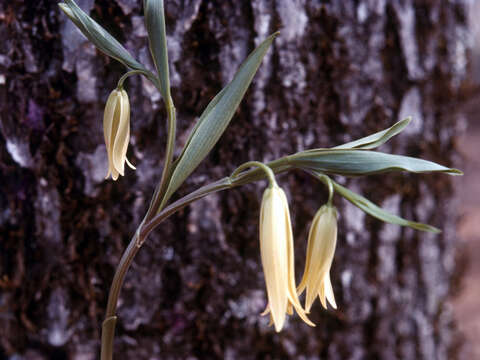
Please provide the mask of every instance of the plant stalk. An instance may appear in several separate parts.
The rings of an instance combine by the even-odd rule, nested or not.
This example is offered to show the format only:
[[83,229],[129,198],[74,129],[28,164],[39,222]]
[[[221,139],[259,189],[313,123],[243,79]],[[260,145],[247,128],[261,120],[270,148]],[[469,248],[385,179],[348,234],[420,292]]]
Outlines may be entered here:
[[[171,215],[193,202],[215,192],[221,191],[267,178],[267,175],[263,169],[256,168],[235,175],[233,178],[226,177],[204,186],[178,200],[166,207],[157,214],[153,213],[150,219],[145,218],[142,222],[132,238],[121,259],[115,273],[109,293],[105,319],[102,325],[101,354],[101,360],[112,360],[113,356],[114,335],[116,322],[116,310],[119,296],[126,274],[132,263],[135,256],[140,249],[149,234],[166,219]],[[284,157],[266,164],[275,173],[279,173],[292,169]],[[154,198],[152,204],[156,203]]]
[[160,212],[161,208],[163,205],[164,195],[171,175],[173,171],[172,167],[176,133],[176,114],[174,105],[171,97],[166,101],[168,124],[168,135],[166,147],[166,151],[164,165],[160,182],[156,188],[150,205],[144,220],[144,222],[148,222],[156,213]]
[[146,222],[142,223],[131,240],[120,261],[113,279],[109,294],[105,319],[102,326],[101,355],[101,360],[111,360],[113,356],[113,343],[116,320],[116,309],[120,292],[124,282],[125,276],[132,263],[135,256],[140,249],[149,233],[162,222],[171,215],[192,202],[212,193],[230,188],[233,185],[228,177],[205,186],[178,200],[166,208],[154,217],[154,221]]

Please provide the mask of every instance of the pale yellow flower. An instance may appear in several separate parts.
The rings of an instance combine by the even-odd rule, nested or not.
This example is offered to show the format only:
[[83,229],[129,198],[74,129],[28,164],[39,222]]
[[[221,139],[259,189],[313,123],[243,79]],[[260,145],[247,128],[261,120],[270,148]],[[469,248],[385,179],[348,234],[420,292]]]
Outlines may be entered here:
[[335,208],[329,205],[324,205],[319,209],[314,218],[309,232],[306,261],[303,277],[297,289],[299,295],[306,289],[305,309],[308,313],[317,295],[319,296],[321,303],[326,310],[327,306],[327,299],[333,308],[337,308],[331,283],[330,276],[330,272],[335,250],[337,238],[337,213]]
[[283,190],[276,185],[273,185],[265,190],[262,201],[260,217],[260,241],[261,257],[264,273],[268,298],[268,306],[264,314],[270,313],[271,319],[277,332],[281,330],[284,324],[287,313],[292,314],[292,305],[301,318],[309,325],[315,326],[307,317],[300,303],[296,290],[294,268],[294,255],[292,230],[287,199]]
[[107,178],[111,175],[113,180],[117,180],[119,175],[124,175],[124,167],[125,161],[132,169],[136,169],[128,160],[126,156],[128,146],[130,137],[130,108],[128,96],[125,90],[115,89],[108,97],[104,113],[103,125],[104,131],[104,136],[109,162],[108,172],[105,178]]

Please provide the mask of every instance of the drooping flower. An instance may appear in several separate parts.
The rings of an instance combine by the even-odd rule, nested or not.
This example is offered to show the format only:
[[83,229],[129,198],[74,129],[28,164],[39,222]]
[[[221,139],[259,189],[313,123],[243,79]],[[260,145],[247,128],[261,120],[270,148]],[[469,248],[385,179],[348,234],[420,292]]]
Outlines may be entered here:
[[261,257],[264,273],[268,298],[268,305],[266,310],[263,314],[270,313],[271,321],[274,325],[277,332],[281,330],[285,321],[286,313],[292,314],[292,305],[304,322],[312,326],[315,326],[308,318],[300,303],[296,290],[294,268],[294,254],[292,230],[287,199],[283,190],[275,184],[265,190],[262,201],[260,216],[260,241]]
[[320,299],[322,306],[327,309],[327,299],[333,308],[337,308],[331,283],[330,276],[330,270],[334,255],[337,238],[337,211],[332,205],[323,205],[317,212],[312,222],[308,238],[307,253],[304,273],[301,281],[297,289],[299,295],[306,289],[305,309],[308,313],[317,295]]
[[103,122],[104,136],[108,157],[109,166],[108,167],[108,172],[105,178],[107,178],[111,175],[113,180],[117,180],[119,175],[124,175],[124,169],[125,161],[132,169],[136,169],[128,160],[126,156],[128,146],[130,137],[130,106],[128,96],[124,89],[114,89],[108,97],[105,109]]

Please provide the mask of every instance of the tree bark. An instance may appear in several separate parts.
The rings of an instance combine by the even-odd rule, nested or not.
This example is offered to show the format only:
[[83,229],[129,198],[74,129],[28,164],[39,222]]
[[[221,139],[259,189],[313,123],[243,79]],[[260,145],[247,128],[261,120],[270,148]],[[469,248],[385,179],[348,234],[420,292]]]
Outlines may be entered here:
[[[167,220],[148,239],[127,276],[119,304],[115,359],[457,359],[458,342],[449,302],[455,268],[455,202],[452,179],[444,175],[385,174],[366,178],[337,180],[396,214],[440,227],[444,232],[438,236],[378,222],[336,195],[335,201],[340,213],[338,245],[331,275],[339,309],[324,311],[316,301],[310,318],[318,325],[312,329],[294,317],[279,335],[267,325],[269,319],[260,316],[266,297],[258,243],[258,214],[264,182],[209,196]],[[49,359],[97,359],[99,350],[100,327],[114,270],[130,238],[141,221],[160,176],[166,137],[166,112],[159,95],[149,83],[139,77],[130,77],[126,86],[132,105],[132,138],[128,156],[138,168],[116,182],[104,179],[108,165],[102,131],[102,113],[106,98],[125,69],[93,48],[59,10],[54,1],[14,1],[0,3],[0,95],[1,99],[0,170],[2,185],[0,192],[0,358]],[[273,0],[231,1],[165,0],[173,99],[178,113],[177,156],[197,118],[214,95],[230,80],[239,64],[260,41],[276,30],[281,30],[231,124],[213,151],[178,192],[184,194],[230,173],[238,165],[249,160],[268,161],[302,149],[331,146],[378,131],[411,114],[414,123],[380,150],[429,159],[451,167],[458,161],[453,142],[459,128],[456,107],[462,95],[461,86],[466,73],[466,21],[463,1],[329,1]],[[140,0],[78,0],[78,4],[117,37],[140,61],[151,66]],[[303,269],[308,228],[314,213],[328,198],[324,187],[304,174],[292,172],[277,179],[289,197],[294,226],[297,278]]]

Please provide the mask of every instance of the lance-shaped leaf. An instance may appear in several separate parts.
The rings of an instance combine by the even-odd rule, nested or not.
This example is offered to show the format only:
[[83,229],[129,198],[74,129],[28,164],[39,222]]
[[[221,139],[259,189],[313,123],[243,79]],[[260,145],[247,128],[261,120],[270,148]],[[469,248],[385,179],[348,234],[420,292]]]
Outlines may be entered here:
[[410,123],[412,119],[411,117],[407,117],[407,118],[400,121],[395,124],[389,128],[354,141],[350,142],[335,147],[332,149],[372,149],[377,147],[383,144],[387,141],[394,136],[398,134]]
[[295,154],[288,157],[289,163],[296,167],[330,174],[334,174],[350,176],[357,176],[374,174],[392,171],[405,171],[415,173],[438,172],[446,173],[452,175],[462,175],[463,173],[459,170],[446,167],[430,161],[416,158],[373,151],[363,150],[314,149]]
[[150,50],[160,79],[160,91],[164,99],[168,101],[170,94],[169,69],[168,64],[168,58],[165,21],[163,0],[144,0],[145,21],[148,34]]
[[96,22],[87,14],[72,0],[65,0],[65,3],[60,3],[59,6],[78,28],[96,47],[107,55],[119,61],[129,67],[136,70],[147,71],[145,67],[133,58],[131,54],[111,35],[101,26]]
[[337,192],[354,205],[370,215],[380,220],[385,222],[409,227],[417,230],[437,233],[441,232],[438,228],[425,224],[407,220],[396,215],[389,213],[366,198],[344,187],[333,181],[332,182],[336,192]]
[[262,60],[273,40],[278,33],[274,33],[261,43],[248,57],[240,67],[231,82],[219,93],[211,101],[200,117],[197,123],[192,131],[182,152],[175,164],[175,168],[173,173],[164,199],[168,199],[173,193],[194,170],[207,155],[219,139],[229,124],[237,108],[253,78]]

